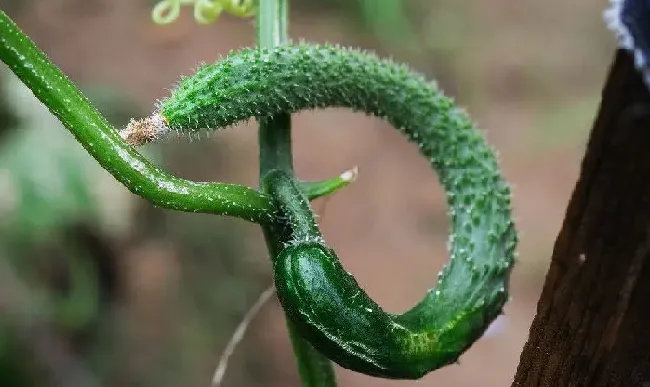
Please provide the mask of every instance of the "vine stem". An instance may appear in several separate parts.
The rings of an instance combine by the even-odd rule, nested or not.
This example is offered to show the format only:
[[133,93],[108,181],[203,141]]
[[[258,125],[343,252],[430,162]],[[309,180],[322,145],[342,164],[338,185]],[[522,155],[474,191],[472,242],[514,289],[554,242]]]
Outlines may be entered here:
[[[293,176],[293,164],[291,134],[291,116],[287,112],[270,117],[258,117],[259,125],[260,167],[260,182],[270,170],[277,169],[282,170]],[[335,373],[331,361],[312,347],[306,340],[302,338],[287,318],[287,326],[292,343],[301,381],[303,387],[336,387]],[[288,0],[259,0],[259,6],[257,14],[257,41],[259,48],[271,48],[286,42],[288,38]],[[273,258],[278,255],[282,247],[271,235],[270,226],[263,227],[269,254]]]
[[274,208],[269,198],[253,189],[236,184],[195,182],[179,178],[164,171],[153,164],[122,139],[117,131],[66,76],[20,29],[4,12],[0,10],[0,58],[51,112],[56,116],[86,150],[105,169],[132,192],[163,208],[191,212],[200,212],[232,216],[262,224],[269,223],[273,218]]

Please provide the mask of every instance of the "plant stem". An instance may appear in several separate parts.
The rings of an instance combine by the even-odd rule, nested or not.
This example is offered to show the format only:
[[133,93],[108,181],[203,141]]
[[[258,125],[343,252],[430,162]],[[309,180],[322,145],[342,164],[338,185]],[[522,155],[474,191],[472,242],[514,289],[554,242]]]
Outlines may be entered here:
[[283,113],[278,115],[270,117],[262,117],[258,118],[259,125],[260,163],[260,177],[262,177],[271,169],[280,169],[293,175],[292,151],[291,142],[291,119],[290,114]]
[[[293,175],[293,169],[291,139],[291,119],[290,114],[280,114],[272,117],[259,117],[260,173],[260,181],[271,169],[279,169]],[[303,339],[288,319],[287,326],[292,343],[301,381],[303,387],[337,387],[332,363]],[[258,45],[261,49],[274,47],[287,41],[288,0],[259,0],[259,6],[257,14],[257,35]],[[277,255],[282,247],[271,235],[272,231],[269,226],[265,226],[264,233],[269,253],[273,260]]]
[[233,216],[258,223],[268,223],[273,217],[274,208],[268,197],[252,189],[235,184],[215,183],[198,183],[176,177],[158,168],[119,137],[117,132],[80,91],[19,28],[5,13],[0,10],[0,57],[33,93],[64,125],[98,163],[132,192],[163,208],[192,212],[201,212]]
[[[260,179],[271,169],[280,169],[291,174],[293,169],[291,141],[291,119],[290,114],[285,113],[270,117],[259,117],[260,169]],[[286,42],[288,38],[287,20],[288,16],[288,0],[260,0],[257,16],[257,35],[258,45],[260,49],[271,48]]]

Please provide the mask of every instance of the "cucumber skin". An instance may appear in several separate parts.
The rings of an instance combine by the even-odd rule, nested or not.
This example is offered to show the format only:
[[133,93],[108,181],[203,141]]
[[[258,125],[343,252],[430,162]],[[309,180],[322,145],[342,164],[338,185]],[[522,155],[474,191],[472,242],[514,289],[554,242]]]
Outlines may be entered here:
[[[289,316],[313,345],[344,367],[368,374],[390,378],[417,379],[430,371],[453,361],[472,345],[499,314],[508,297],[508,280],[514,262],[517,235],[511,213],[510,190],[501,175],[495,155],[464,110],[460,109],[433,84],[403,66],[360,51],[300,43],[267,50],[246,49],[232,54],[216,64],[204,66],[193,76],[182,80],[169,98],[160,102],[159,111],[171,129],[190,132],[202,129],[219,129],[252,117],[316,108],[345,107],[383,118],[406,135],[429,161],[446,193],[451,229],[449,243],[450,261],[439,275],[437,287],[430,290],[419,304],[400,316],[385,314],[364,292],[359,301],[338,298],[336,303],[321,295],[349,294],[350,289],[359,290],[358,285],[337,263],[336,256],[317,240],[310,240],[308,232],[301,233],[276,259],[274,264],[278,294]],[[370,329],[363,311],[364,307],[377,308],[376,332]],[[340,316],[345,314],[368,330],[356,329],[350,322],[340,323]],[[401,332],[394,337],[389,334],[395,326]],[[284,209],[288,216],[302,209]],[[285,235],[290,235],[301,227],[295,227]],[[322,270],[317,278],[313,270]]]
[[[439,292],[432,290],[422,302],[403,315],[388,314],[363,291],[353,276],[346,272],[334,251],[326,246],[314,219],[308,200],[290,176],[277,170],[269,173],[263,180],[264,191],[273,199],[278,208],[278,225],[274,232],[286,246],[274,260],[274,276],[278,297],[289,319],[299,328],[299,332],[318,350],[342,367],[373,376],[395,379],[418,379],[435,369],[451,364],[475,342],[499,313],[507,298],[506,287],[509,269],[502,265],[497,265],[474,276],[476,289],[470,284],[462,287],[468,300],[447,310],[440,309],[454,300],[446,298],[445,285],[450,279],[441,277]],[[453,296],[458,296],[458,292],[448,291]],[[497,283],[497,287],[488,286]]]
[[426,349],[426,353],[419,353],[408,345],[416,341],[414,333],[394,322],[392,316],[384,312],[365,292],[361,291],[357,282],[341,265],[334,251],[319,243],[312,242],[293,245],[283,250],[275,261],[274,270],[277,293],[284,310],[300,331],[318,350],[342,367],[373,376],[397,379],[417,379],[431,371],[456,361],[456,354],[445,351],[436,344],[436,332],[418,332],[418,346]]

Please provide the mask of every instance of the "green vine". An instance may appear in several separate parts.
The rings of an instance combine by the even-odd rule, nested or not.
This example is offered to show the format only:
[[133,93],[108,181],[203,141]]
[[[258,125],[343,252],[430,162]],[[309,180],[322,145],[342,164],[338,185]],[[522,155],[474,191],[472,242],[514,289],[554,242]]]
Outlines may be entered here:
[[65,126],[88,152],[93,157],[109,172],[132,192],[163,208],[184,211],[228,215],[259,223],[265,223],[273,219],[273,208],[268,197],[253,189],[234,184],[194,182],[176,177],[162,170],[154,165],[121,138],[118,133],[80,91],[12,21],[3,11],[0,15],[0,57]]
[[[133,121],[118,134],[75,87],[4,13],[0,12],[0,57],[107,171],[133,192],[163,208],[233,216],[261,224],[273,263],[276,287],[285,311],[303,386],[326,387],[336,386],[331,360],[351,370],[385,378],[416,379],[440,367],[451,364],[475,342],[502,310],[508,296],[508,281],[514,261],[517,237],[511,213],[510,192],[500,173],[496,157],[465,111],[459,108],[432,83],[402,65],[360,51],[325,45],[287,44],[287,0],[263,0],[256,7],[251,1],[163,1],[154,8],[154,16],[176,14],[182,4],[193,4],[203,22],[211,22],[223,11],[242,16],[257,15],[258,48],[236,51],[214,64],[204,66],[191,76],[183,79],[150,117]],[[402,315],[386,314],[342,267],[335,253],[326,246],[309,206],[309,200],[341,189],[355,179],[356,169],[324,182],[298,182],[293,175],[290,114],[303,110],[337,106],[384,118],[407,136],[430,162],[446,192],[452,228],[449,242],[450,262],[439,275],[438,286],[430,290],[421,302]],[[191,133],[224,128],[255,116],[259,123],[261,191],[234,184],[197,182],[181,179],[155,167],[133,147],[173,133]]]

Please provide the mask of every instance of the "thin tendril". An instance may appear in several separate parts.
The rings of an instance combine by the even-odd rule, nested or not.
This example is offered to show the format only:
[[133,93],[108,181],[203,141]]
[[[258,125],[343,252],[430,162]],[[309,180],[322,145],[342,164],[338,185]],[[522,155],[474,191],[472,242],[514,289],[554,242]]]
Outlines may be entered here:
[[182,6],[192,6],[195,20],[200,24],[210,24],[216,21],[223,11],[237,17],[244,18],[255,16],[256,9],[254,0],[162,0],[153,7],[152,12],[152,18],[155,23],[163,25],[172,23],[177,20],[180,14],[180,10]]

